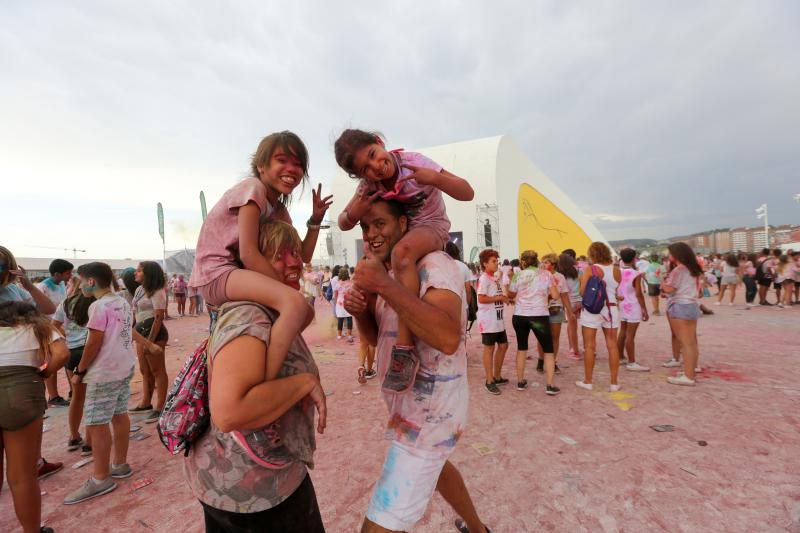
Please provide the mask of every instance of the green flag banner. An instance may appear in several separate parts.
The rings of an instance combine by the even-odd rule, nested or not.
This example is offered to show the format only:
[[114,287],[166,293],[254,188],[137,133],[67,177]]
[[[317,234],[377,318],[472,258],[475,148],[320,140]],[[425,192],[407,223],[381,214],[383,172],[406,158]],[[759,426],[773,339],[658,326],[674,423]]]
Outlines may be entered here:
[[157,205],[157,215],[158,219],[159,233],[163,244],[165,239],[164,228],[164,217],[162,204],[159,202]]
[[200,195],[201,213],[203,222],[204,222],[207,216],[207,210],[205,196],[203,190],[202,192],[201,190]]

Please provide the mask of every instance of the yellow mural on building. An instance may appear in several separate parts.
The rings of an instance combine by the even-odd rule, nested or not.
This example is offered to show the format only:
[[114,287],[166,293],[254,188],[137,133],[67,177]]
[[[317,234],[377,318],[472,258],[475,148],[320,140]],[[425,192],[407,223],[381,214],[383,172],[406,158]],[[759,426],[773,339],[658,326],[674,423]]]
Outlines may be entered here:
[[518,236],[520,252],[527,250],[535,250],[541,256],[548,253],[561,253],[564,249],[571,248],[575,250],[578,256],[585,255],[588,248],[592,241],[582,228],[554,204],[529,184],[522,183],[518,192]]

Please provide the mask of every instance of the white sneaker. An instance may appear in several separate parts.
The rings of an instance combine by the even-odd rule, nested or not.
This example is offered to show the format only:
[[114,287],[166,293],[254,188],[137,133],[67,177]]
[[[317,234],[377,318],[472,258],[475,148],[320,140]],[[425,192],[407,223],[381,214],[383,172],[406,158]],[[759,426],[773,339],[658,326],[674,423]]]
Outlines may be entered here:
[[718,306],[722,305],[720,301],[716,301],[714,305]]
[[683,366],[681,362],[673,358],[669,360],[662,364],[663,367],[670,368],[678,367]]
[[621,391],[621,386],[618,384],[610,384],[609,387],[609,392],[618,392],[620,389]]
[[338,335],[337,338],[337,340],[341,340],[343,337],[340,335]]
[[700,373],[702,372],[702,368],[701,367],[697,367],[694,369],[695,373]]
[[634,363],[630,363],[626,365],[626,369],[629,371],[646,372],[650,371],[650,367],[646,367],[635,362]]
[[690,386],[695,386],[696,383],[695,380],[690,379],[683,374],[673,377],[668,377],[667,379],[668,383],[675,385]]
[[593,390],[593,384],[587,384],[582,381],[576,381],[575,384],[578,387],[589,391]]
[[728,305],[732,307],[733,307],[734,303],[732,302],[731,301]]

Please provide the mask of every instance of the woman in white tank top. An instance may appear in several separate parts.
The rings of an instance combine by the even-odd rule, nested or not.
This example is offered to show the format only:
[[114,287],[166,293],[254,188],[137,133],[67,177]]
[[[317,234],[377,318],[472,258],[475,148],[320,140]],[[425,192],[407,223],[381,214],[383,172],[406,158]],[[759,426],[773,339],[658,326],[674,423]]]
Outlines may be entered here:
[[613,264],[611,251],[605,243],[599,242],[593,242],[588,249],[588,256],[592,265],[585,269],[581,277],[580,291],[582,296],[587,283],[593,274],[602,278],[606,285],[606,290],[608,298],[607,304],[600,313],[594,314],[585,309],[582,310],[579,322],[582,327],[582,334],[585,348],[584,365],[585,378],[575,383],[577,387],[592,391],[593,386],[592,379],[595,360],[596,346],[596,334],[598,329],[602,329],[609,356],[610,382],[609,391],[615,392],[621,389],[618,383],[619,359],[619,354],[617,342],[617,330],[620,324],[617,302],[617,291],[621,277],[619,268]]

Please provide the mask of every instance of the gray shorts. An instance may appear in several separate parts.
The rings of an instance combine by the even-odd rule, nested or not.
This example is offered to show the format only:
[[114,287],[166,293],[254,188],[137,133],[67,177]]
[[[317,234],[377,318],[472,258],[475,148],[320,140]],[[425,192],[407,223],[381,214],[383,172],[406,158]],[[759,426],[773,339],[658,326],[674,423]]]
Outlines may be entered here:
[[85,425],[101,425],[109,423],[113,416],[127,413],[130,394],[130,383],[133,373],[133,368],[131,374],[122,380],[97,383],[90,383],[86,385],[86,393],[84,406],[85,420]]
[[686,320],[699,320],[701,313],[698,303],[694,303],[688,304],[670,303],[667,309],[667,316],[670,318]]

